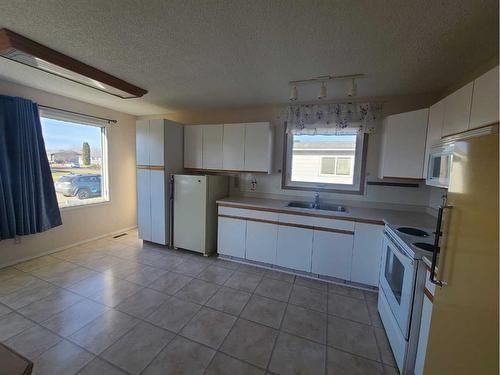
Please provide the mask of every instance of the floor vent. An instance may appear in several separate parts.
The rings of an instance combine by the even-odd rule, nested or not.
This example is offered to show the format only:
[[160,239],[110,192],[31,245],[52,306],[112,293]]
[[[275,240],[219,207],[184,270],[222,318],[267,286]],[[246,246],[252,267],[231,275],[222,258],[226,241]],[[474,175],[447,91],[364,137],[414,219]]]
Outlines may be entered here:
[[121,233],[123,234],[119,234],[115,236],[113,236],[114,239],[122,237],[127,235],[127,233]]

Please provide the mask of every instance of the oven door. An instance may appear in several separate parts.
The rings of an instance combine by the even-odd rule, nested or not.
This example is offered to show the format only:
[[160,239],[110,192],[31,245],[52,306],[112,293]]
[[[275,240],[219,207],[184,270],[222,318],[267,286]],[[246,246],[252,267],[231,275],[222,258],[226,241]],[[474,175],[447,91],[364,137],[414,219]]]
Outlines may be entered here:
[[382,267],[380,275],[380,286],[386,298],[392,312],[404,337],[408,340],[409,336],[409,329],[417,269],[415,261],[402,249],[385,234],[383,244],[383,252]]

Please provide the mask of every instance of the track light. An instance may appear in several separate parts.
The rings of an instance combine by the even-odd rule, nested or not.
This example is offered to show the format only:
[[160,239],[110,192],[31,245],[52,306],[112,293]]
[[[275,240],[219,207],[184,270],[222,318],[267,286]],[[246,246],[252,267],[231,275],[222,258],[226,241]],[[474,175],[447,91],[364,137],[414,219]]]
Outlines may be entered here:
[[350,97],[355,97],[357,94],[357,85],[354,78],[352,78],[350,87],[347,94],[349,98]]
[[326,87],[325,82],[322,82],[320,88],[319,94],[318,95],[318,99],[324,99],[327,95],[327,91]]
[[296,101],[298,98],[298,91],[296,86],[293,86],[290,93],[289,100],[292,101]]

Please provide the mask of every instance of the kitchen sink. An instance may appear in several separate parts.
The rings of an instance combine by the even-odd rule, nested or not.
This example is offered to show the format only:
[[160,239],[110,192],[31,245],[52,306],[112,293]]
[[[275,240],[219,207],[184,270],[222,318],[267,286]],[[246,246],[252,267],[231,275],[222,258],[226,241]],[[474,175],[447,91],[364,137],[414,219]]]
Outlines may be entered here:
[[329,204],[324,203],[320,203],[318,207],[314,207],[314,203],[298,201],[292,201],[287,204],[288,207],[299,208],[303,208],[317,210],[321,210],[339,212],[347,212],[346,206]]

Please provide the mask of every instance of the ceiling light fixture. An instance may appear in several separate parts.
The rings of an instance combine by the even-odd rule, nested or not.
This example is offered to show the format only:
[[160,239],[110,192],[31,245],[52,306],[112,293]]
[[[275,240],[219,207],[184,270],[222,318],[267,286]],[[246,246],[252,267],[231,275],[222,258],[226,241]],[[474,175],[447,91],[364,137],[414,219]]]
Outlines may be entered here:
[[327,91],[326,86],[324,80],[321,84],[319,92],[318,97],[319,100],[324,99],[327,95]]
[[326,82],[334,80],[351,80],[351,85],[348,91],[348,97],[357,96],[357,90],[356,79],[364,78],[364,74],[353,74],[351,75],[341,75],[335,76],[331,75],[321,76],[300,80],[289,81],[289,85],[292,86],[289,98],[290,101],[294,101],[298,99],[298,91],[297,86],[301,85],[305,85],[317,83],[321,83],[320,90],[317,98],[321,100],[327,97],[327,91]]
[[8,59],[80,84],[118,97],[124,99],[141,97],[148,92],[143,89],[111,75],[86,64],[6,29],[0,29],[0,57]]
[[352,78],[350,87],[347,94],[349,98],[350,97],[354,97],[357,96],[357,85],[355,79],[356,78]]
[[290,93],[289,100],[292,101],[296,101],[298,98],[298,91],[296,86],[293,86]]

